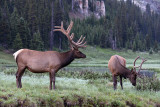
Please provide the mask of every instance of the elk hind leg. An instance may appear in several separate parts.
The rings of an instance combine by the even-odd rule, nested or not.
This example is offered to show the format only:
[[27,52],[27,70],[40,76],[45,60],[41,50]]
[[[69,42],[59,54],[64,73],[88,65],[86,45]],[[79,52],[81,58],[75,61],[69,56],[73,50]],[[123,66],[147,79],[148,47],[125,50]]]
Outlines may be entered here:
[[123,85],[122,80],[122,76],[120,76],[120,84],[123,91]]
[[22,75],[24,74],[25,68],[26,67],[18,67],[17,73],[16,74],[16,78],[17,88],[22,88],[21,79]]

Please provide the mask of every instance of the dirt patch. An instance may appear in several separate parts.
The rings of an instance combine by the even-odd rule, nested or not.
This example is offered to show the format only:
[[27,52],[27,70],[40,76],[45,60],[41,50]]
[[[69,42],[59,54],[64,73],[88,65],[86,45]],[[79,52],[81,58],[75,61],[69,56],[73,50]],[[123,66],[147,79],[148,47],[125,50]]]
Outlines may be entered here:
[[126,101],[126,105],[128,105],[130,107],[136,107],[136,105],[129,101]]
[[5,92],[7,91],[3,89],[0,91]]
[[0,99],[7,100],[9,99],[5,96],[0,96]]

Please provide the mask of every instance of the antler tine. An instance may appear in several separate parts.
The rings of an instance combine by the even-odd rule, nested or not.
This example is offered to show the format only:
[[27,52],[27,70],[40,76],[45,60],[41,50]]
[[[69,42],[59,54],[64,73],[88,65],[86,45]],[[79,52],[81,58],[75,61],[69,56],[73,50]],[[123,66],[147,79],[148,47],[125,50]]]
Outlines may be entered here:
[[88,47],[84,44],[88,43],[85,41],[83,44],[79,45],[76,46],[79,48],[84,47]]
[[67,33],[70,34],[70,32],[73,26],[73,21],[71,21],[70,24],[67,29]]
[[139,67],[140,67],[138,73],[139,73],[142,68],[142,64],[146,61],[148,60],[142,58],[142,61]]
[[[73,41],[73,38],[74,38],[74,33],[71,34],[71,36],[70,36],[70,32],[73,26],[73,21],[70,22],[70,25],[68,26],[67,30],[66,30],[63,28],[63,22],[61,22],[61,26],[55,26],[55,28],[58,28],[53,31],[61,31],[65,35],[66,35],[70,43],[70,45],[72,49],[72,45],[74,45],[75,48],[80,48],[80,47],[87,47],[85,46],[86,42],[85,43],[83,43],[85,39],[86,38],[81,35],[80,39],[76,42]],[[83,38],[83,39],[82,38]],[[82,43],[83,43],[83,44]],[[72,44],[72,45],[71,45]]]
[[[63,21],[61,22],[61,26],[56,26],[54,27],[58,29],[54,29],[53,31],[60,31],[65,35],[66,35],[69,40],[70,40],[69,33],[71,32],[66,31],[63,26]],[[70,23],[70,25],[71,25],[71,24]]]
[[[76,42],[76,44],[78,47],[83,47],[83,45],[85,45],[86,44],[86,42],[85,43],[83,43],[85,39],[86,38],[81,35],[80,39]],[[83,38],[83,39],[82,38]],[[82,43],[83,43],[83,44]]]
[[83,47],[87,47],[88,46],[84,46],[87,42],[82,43],[84,44],[81,43],[81,45],[78,41],[77,43],[73,41],[72,40],[72,44],[76,47],[79,48]]
[[134,69],[135,68],[138,68],[136,67],[135,66],[135,64],[138,58],[140,58],[140,56],[137,56],[137,57],[134,62]]
[[74,33],[72,33],[70,37],[71,39],[72,41],[74,37]]
[[61,26],[54,26],[54,28],[57,28],[52,31],[60,31],[65,34],[66,33],[63,27],[63,20],[61,23]]
[[82,41],[78,44],[82,44],[85,39],[85,37],[83,37]]
[[61,26],[54,26],[54,28],[61,28]]
[[81,36],[77,42],[78,44],[81,40],[82,38],[82,34]]

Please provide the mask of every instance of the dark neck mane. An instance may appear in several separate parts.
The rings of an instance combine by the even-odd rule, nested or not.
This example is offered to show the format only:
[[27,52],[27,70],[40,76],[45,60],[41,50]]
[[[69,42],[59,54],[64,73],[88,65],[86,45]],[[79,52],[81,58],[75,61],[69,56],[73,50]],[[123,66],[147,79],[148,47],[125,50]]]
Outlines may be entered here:
[[70,64],[74,59],[74,54],[72,50],[66,52],[60,53],[61,57],[61,68],[62,68]]
[[118,57],[116,55],[117,60],[119,64],[122,68],[120,69],[124,69],[122,70],[126,73],[122,76],[128,78],[129,78],[131,74],[131,70],[130,70],[121,64]]

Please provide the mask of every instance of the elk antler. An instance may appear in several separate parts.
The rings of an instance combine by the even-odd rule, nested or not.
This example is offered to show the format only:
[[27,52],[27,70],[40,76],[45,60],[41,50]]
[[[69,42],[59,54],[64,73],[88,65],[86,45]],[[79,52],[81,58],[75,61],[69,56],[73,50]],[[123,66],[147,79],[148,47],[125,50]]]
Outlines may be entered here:
[[142,60],[141,65],[138,67],[140,67],[138,73],[139,73],[142,68],[142,64],[146,61],[148,61],[146,59],[142,58],[141,57]]
[[[80,39],[76,42],[73,41],[73,38],[74,38],[74,33],[71,34],[71,36],[70,36],[70,32],[73,26],[73,21],[70,22],[70,25],[68,26],[67,30],[64,29],[63,27],[63,22],[61,22],[61,26],[55,26],[56,29],[54,31],[61,31],[62,33],[67,36],[68,39],[71,45],[72,44],[71,46],[74,45],[74,47],[76,47],[76,48],[80,48],[80,47],[87,47],[85,46],[86,42],[83,41],[85,40],[85,37],[82,37],[82,35],[81,36]],[[82,39],[82,38],[84,38]],[[84,43],[83,42],[84,42]]]
[[139,67],[135,67],[135,64],[138,58],[139,60],[140,56],[137,56],[137,57],[134,62],[134,68],[138,68]]
[[146,61],[148,61],[146,59],[142,58],[141,57],[142,61],[139,67],[138,65],[136,68],[135,64],[138,58],[140,58],[140,56],[139,56],[135,59],[134,64],[134,68],[133,66],[134,69],[139,68],[138,72],[136,73],[139,73],[142,68],[142,64]]

